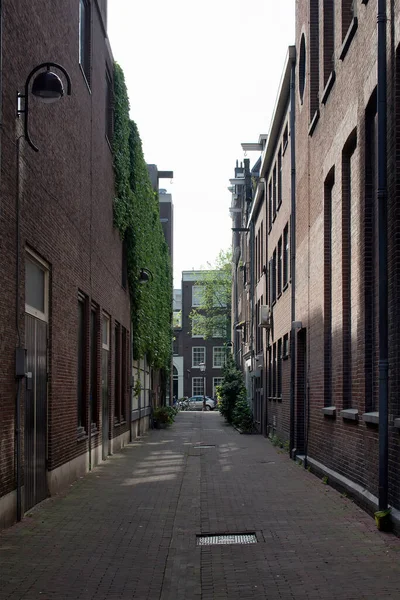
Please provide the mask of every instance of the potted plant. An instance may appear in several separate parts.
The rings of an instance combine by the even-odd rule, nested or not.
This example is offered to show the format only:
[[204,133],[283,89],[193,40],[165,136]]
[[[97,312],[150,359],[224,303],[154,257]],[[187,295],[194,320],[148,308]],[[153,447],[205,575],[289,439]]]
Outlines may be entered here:
[[157,429],[162,429],[173,423],[173,416],[170,407],[161,406],[154,409],[153,413],[153,417],[154,427]]
[[378,511],[374,513],[375,521],[379,530],[384,531],[386,532],[391,531],[392,527],[391,516],[391,510],[390,508],[382,511]]

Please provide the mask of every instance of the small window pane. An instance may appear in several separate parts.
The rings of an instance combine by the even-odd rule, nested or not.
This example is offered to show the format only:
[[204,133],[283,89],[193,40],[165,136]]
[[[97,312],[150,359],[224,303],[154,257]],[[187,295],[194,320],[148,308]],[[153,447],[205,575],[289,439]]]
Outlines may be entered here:
[[102,344],[106,346],[110,345],[109,344],[109,319],[105,316],[103,316],[102,327]]
[[26,304],[35,309],[45,314],[45,271],[35,263],[27,259],[26,264],[26,279],[25,284]]

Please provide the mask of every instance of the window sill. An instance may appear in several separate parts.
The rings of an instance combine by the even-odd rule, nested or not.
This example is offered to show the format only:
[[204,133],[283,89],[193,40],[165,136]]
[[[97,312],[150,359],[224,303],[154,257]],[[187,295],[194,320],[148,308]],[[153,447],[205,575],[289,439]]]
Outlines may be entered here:
[[357,409],[344,409],[346,410],[341,410],[340,414],[344,420],[347,420],[358,421],[359,418]]
[[323,416],[331,417],[335,417],[336,415],[336,406],[328,406],[322,408],[322,413],[325,415]]
[[336,74],[335,76],[335,71],[332,71],[328,79],[325,87],[321,97],[321,103],[325,105],[331,91],[335,82]]
[[87,440],[88,436],[84,427],[78,427],[77,430],[77,440],[78,442],[82,441]]
[[363,421],[369,424],[378,425],[379,425],[379,413],[380,412],[376,411],[375,412],[371,412],[365,413],[362,415]]
[[277,206],[277,212],[278,212],[282,204],[282,199],[280,199]]
[[284,292],[288,289],[289,285],[288,281],[287,283],[284,284],[283,291]]
[[311,137],[313,134],[317,124],[320,116],[320,112],[318,108],[315,112],[308,129],[308,135]]
[[358,21],[357,17],[353,17],[353,18],[346,35],[343,42],[339,56],[339,59],[343,61],[347,53],[350,46],[352,40],[358,27]]
[[90,85],[87,78],[84,70],[81,64],[82,63],[79,63],[79,67],[83,77],[88,90],[90,94],[92,94]]

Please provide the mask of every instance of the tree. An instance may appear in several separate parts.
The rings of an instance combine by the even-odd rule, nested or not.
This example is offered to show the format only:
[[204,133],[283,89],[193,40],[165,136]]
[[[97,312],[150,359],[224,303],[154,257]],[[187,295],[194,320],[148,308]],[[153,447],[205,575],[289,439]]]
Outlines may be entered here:
[[220,251],[214,265],[207,263],[207,269],[202,271],[200,276],[194,286],[194,294],[196,298],[196,306],[189,315],[192,322],[192,328],[194,333],[207,339],[213,337],[223,338],[228,343],[231,338],[231,304],[232,282],[231,251]]

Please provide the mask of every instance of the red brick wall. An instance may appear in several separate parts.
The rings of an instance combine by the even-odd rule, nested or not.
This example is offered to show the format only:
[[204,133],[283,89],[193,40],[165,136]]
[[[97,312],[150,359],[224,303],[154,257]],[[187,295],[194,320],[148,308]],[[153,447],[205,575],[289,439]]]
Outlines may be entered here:
[[[121,286],[122,250],[118,232],[112,227],[114,190],[112,156],[105,134],[106,66],[112,71],[112,58],[108,52],[96,3],[92,1],[92,67],[91,86],[89,90],[78,63],[78,0],[71,0],[55,3],[50,0],[22,1],[17,4],[6,0],[3,4],[3,113],[0,239],[2,259],[0,266],[1,294],[1,336],[0,411],[2,415],[0,437],[0,495],[10,491],[14,488],[13,460],[15,395],[14,352],[17,343],[15,321],[16,219],[15,203],[16,189],[16,158],[15,141],[22,125],[15,120],[16,90],[22,90],[27,75],[34,66],[46,60],[60,63],[68,70],[72,81],[72,95],[50,105],[42,105],[30,96],[30,134],[41,151],[35,154],[22,139],[21,146],[21,206],[20,217],[21,239],[21,340],[24,345],[24,247],[29,246],[50,265],[49,378],[48,396],[49,422],[48,467],[53,469],[87,451],[87,441],[77,442],[77,359],[78,289],[97,304],[99,324],[102,309],[130,330],[129,295]],[[100,395],[101,343],[99,330],[97,343],[99,376],[98,405],[100,412]],[[113,390],[114,357],[111,343],[111,374],[110,389]],[[93,441],[94,446],[101,442],[100,433]]]
[[[320,77],[320,98],[330,70],[335,69],[336,80],[325,103],[319,105],[320,117],[312,134],[308,133],[310,112],[309,107],[311,89],[307,81],[302,105],[297,90],[296,131],[296,197],[297,215],[296,238],[296,317],[307,331],[307,357],[306,374],[309,387],[309,413],[308,452],[311,457],[377,493],[378,428],[364,423],[361,416],[366,410],[365,384],[366,328],[365,295],[374,273],[375,253],[370,256],[371,273],[365,272],[365,253],[369,253],[374,231],[367,234],[364,179],[365,163],[365,111],[376,84],[376,8],[373,3],[358,6],[359,26],[343,61],[338,60],[342,39],[340,28],[342,3],[324,2],[320,6],[320,46],[326,50],[321,58],[324,77]],[[336,418],[326,417],[322,411],[326,398],[326,379],[329,368],[324,363],[327,349],[328,289],[327,275],[331,278],[331,343],[332,405],[336,405]],[[324,182],[334,167],[335,180],[331,190],[332,210],[330,275],[327,269],[326,234],[326,214],[324,210]],[[309,37],[308,2],[298,2],[296,19],[296,45],[298,50],[302,33]],[[340,414],[341,410],[349,407],[358,409],[360,422],[345,421]],[[335,37],[331,38],[332,33],[333,13],[329,11],[329,4],[335,7]],[[332,54],[330,47],[333,41],[334,63],[330,62]],[[377,363],[375,353],[372,362]]]

